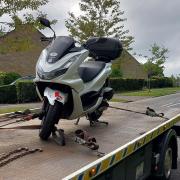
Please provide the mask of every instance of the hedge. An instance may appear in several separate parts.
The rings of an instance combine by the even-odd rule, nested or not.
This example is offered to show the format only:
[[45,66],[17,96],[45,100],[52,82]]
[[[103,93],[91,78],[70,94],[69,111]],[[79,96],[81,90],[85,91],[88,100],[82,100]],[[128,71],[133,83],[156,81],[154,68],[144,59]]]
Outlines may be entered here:
[[[32,81],[19,81],[15,84],[17,85],[11,85],[1,86],[0,89],[0,103],[17,103],[17,102],[21,103],[32,102],[36,102],[39,100],[36,92],[35,85]],[[114,90],[115,91],[127,91],[140,90],[147,86],[147,80],[139,79],[127,79],[117,78],[113,78],[111,79],[110,80],[110,88],[111,86]],[[151,88],[157,88],[168,87],[172,87],[173,85],[171,78],[157,78],[151,80]]]
[[[155,78],[150,80],[151,89],[152,88],[160,88],[169,87],[173,87],[173,82],[172,78],[164,77],[162,78]],[[147,80],[146,83],[147,85]]]
[[[125,91],[140,90],[147,86],[148,83],[147,80],[139,79],[129,79],[115,78],[111,78],[110,81],[110,85],[114,90],[115,91]],[[164,78],[160,78],[152,79],[150,80],[151,88],[158,88],[173,87],[173,83],[172,79],[167,77],[162,77]]]
[[17,97],[17,101],[20,103],[30,102],[34,102],[38,101],[38,96],[36,92],[36,88],[34,83],[31,81],[18,81],[16,84]]
[[11,103],[15,103],[17,102],[17,98],[16,87],[15,85],[7,85],[5,86],[1,86],[0,89],[0,103],[2,104]]
[[123,77],[123,73],[120,68],[118,68],[114,67],[112,70],[112,72],[110,76],[110,78],[122,78]]
[[0,86],[5,85],[7,85],[11,83],[17,79],[21,77],[18,73],[10,72],[11,73],[0,72]]
[[144,80],[142,79],[127,79],[117,78],[114,78],[110,79],[110,88],[111,86],[114,90],[115,91],[124,91],[139,90],[143,88],[144,84]]

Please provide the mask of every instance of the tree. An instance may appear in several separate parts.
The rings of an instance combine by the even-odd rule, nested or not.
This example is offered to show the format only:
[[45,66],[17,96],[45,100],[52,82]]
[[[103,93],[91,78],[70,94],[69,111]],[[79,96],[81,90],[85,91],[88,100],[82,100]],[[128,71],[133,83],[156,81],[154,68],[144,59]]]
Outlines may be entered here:
[[180,87],[180,74],[176,76],[172,75],[171,74],[171,79],[173,82],[173,86],[176,87]]
[[79,2],[81,12],[83,14],[78,17],[77,17],[73,14],[75,13],[69,12],[69,17],[66,21],[66,26],[72,37],[73,36],[78,42],[82,43],[85,42],[88,38],[93,37],[104,37],[102,36],[111,37],[115,37],[120,39],[126,49],[130,50],[133,49],[129,46],[134,42],[134,38],[131,36],[127,35],[129,31],[128,30],[124,30],[124,26],[123,22],[127,20],[122,17],[124,15],[124,11],[120,11],[120,1],[118,0],[81,0],[80,4]]
[[40,6],[44,5],[49,2],[47,1],[49,0],[0,0],[0,17],[5,14],[15,15],[18,14],[16,13],[25,9],[37,10]]
[[[49,0],[0,0],[0,19],[3,15],[8,14],[10,18],[11,16],[12,22],[4,22],[0,21],[1,28],[0,30],[0,34],[4,34],[3,32],[6,30],[5,27],[9,29],[10,28],[14,28],[16,25],[25,23],[29,23],[33,24],[37,27],[44,28],[39,24],[38,19],[41,16],[46,17],[46,14],[45,14],[38,10],[39,7],[48,3]],[[27,13],[22,16],[24,16],[24,20],[18,16],[18,13],[26,9],[34,11],[39,11],[37,13],[34,17],[31,13]],[[56,23],[55,19],[54,21],[53,19],[52,23]]]
[[[45,28],[45,26],[41,25],[39,21],[39,18],[42,17],[47,18],[47,14],[44,13],[40,11],[38,11],[36,16],[35,18],[32,14],[28,13],[24,14],[24,20],[25,18],[24,23],[26,24],[27,23],[32,24],[39,29],[40,29],[40,30]],[[58,23],[56,22],[58,21],[54,19],[50,21],[51,25]]]
[[155,43],[152,46],[151,44],[151,49],[148,50],[151,52],[151,56],[147,58],[149,59],[147,61],[144,65],[144,68],[149,75],[150,76],[156,76],[160,77],[164,76],[164,62],[165,64],[167,57],[168,59],[167,54],[170,51],[167,48],[163,47],[161,47]]
[[114,67],[112,70],[111,77],[114,78],[122,78],[123,77],[123,73],[120,68]]

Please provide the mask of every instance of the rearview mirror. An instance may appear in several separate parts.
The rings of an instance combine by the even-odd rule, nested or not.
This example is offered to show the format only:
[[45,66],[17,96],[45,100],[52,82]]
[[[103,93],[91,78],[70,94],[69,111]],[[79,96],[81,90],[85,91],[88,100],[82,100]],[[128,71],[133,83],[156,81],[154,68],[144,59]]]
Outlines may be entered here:
[[51,28],[51,25],[49,20],[41,17],[42,18],[39,18],[40,23],[45,26],[49,28]]

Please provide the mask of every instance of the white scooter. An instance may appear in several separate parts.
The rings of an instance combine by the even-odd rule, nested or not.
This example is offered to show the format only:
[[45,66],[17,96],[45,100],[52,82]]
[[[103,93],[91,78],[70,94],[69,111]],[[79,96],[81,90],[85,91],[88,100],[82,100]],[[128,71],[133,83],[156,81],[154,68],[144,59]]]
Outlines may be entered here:
[[[74,39],[71,37],[62,36],[56,37],[54,30],[54,37],[50,40],[52,41],[48,47],[42,51],[36,66],[36,75],[35,82],[37,86],[37,91],[39,96],[44,102],[42,110],[43,114],[42,118],[42,126],[39,135],[42,140],[47,140],[54,130],[56,123],[57,125],[60,119],[74,120],[84,116],[89,120],[91,125],[101,121],[98,121],[104,110],[108,109],[108,102],[113,96],[113,89],[108,86],[108,80],[111,73],[111,60],[113,60],[120,56],[123,48],[119,40],[112,38],[90,38],[85,44],[80,47],[76,47]],[[41,24],[52,29],[48,20],[40,17]],[[51,38],[43,38],[43,40],[48,40]]]

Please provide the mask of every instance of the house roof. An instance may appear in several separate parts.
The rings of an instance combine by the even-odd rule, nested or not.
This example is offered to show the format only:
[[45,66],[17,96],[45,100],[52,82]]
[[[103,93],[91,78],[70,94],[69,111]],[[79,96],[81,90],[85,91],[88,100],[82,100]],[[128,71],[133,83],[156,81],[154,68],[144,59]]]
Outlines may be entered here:
[[[45,35],[38,29],[33,25],[31,24],[22,24],[21,26],[20,24],[21,28],[24,27],[28,27],[26,26],[30,27],[36,31],[43,37],[45,37]],[[0,40],[1,39],[5,38],[16,31],[15,27],[13,30],[6,33],[2,36],[0,36]]]

